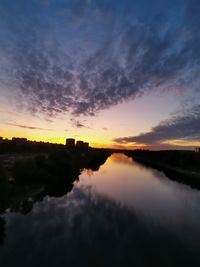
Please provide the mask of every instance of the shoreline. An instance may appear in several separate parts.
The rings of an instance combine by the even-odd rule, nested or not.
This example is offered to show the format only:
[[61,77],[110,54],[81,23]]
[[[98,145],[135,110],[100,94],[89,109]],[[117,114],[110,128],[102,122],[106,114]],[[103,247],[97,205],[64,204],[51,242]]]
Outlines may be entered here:
[[150,168],[156,169],[163,172],[168,178],[182,183],[190,186],[194,188],[200,189],[200,173],[193,171],[188,171],[181,168],[175,167],[173,167],[169,165],[155,160],[147,159],[141,156],[135,156],[134,154],[130,155],[131,154],[125,154],[129,157],[130,157],[137,162],[141,163],[142,164],[147,167],[152,167]]

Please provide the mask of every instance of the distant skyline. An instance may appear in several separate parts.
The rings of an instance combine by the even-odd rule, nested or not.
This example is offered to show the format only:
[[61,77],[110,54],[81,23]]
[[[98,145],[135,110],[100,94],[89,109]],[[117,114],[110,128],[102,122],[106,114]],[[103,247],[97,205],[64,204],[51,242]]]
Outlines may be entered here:
[[0,5],[0,134],[3,138],[24,137],[30,140],[60,143],[65,143],[66,138],[73,138],[83,140],[96,147],[131,148],[166,149],[192,149],[200,145],[200,4],[199,0],[138,0],[134,1],[130,0],[21,0],[17,1],[1,0]]

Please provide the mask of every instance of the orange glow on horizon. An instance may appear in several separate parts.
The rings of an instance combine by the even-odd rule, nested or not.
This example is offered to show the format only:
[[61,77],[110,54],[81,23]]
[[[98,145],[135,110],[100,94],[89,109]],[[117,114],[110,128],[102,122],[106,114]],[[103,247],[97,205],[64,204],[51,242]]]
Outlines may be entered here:
[[99,148],[103,148],[122,149],[137,149],[144,148],[144,145],[121,145],[116,143],[110,142],[107,141],[109,140],[103,140],[103,138],[100,142],[99,140],[81,137],[76,138],[72,136],[51,137],[35,136],[29,137],[22,135],[13,135],[11,134],[7,135],[1,134],[1,137],[5,138],[3,139],[7,139],[11,140],[13,137],[22,138],[26,138],[30,141],[42,142],[46,142],[56,144],[61,144],[65,145],[66,141],[66,138],[73,138],[77,141],[78,140],[82,140],[88,142],[90,142],[89,143],[91,147]]
[[14,137],[23,138],[27,138],[29,141],[44,142],[56,144],[61,144],[65,145],[67,137],[68,138],[74,138],[76,141],[81,140],[88,142],[90,146],[96,148],[100,148],[123,149],[131,150],[138,149],[160,150],[164,149],[163,148],[162,145],[170,145],[178,147],[176,148],[178,149],[183,147],[188,147],[188,149],[191,149],[191,147],[196,147],[200,146],[200,142],[188,142],[180,140],[174,140],[166,141],[161,144],[155,145],[149,145],[133,143],[123,144],[118,144],[108,140],[102,138],[101,140],[100,140],[96,138],[90,138],[88,137],[84,138],[84,136],[78,137],[74,137],[73,135],[67,136],[68,135],[55,137],[46,136],[46,137],[39,135],[41,136],[31,136],[19,134],[13,134],[13,131],[12,134],[6,135],[8,134],[1,133],[0,136],[4,138],[4,139],[8,139],[10,140]]

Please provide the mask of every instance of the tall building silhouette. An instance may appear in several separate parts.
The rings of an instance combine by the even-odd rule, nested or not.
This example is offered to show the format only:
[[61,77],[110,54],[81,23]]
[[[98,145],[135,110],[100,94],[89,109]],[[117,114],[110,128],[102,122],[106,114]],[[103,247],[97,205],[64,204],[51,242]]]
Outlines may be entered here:
[[74,148],[75,146],[75,139],[71,138],[67,138],[66,141],[66,146],[69,148]]

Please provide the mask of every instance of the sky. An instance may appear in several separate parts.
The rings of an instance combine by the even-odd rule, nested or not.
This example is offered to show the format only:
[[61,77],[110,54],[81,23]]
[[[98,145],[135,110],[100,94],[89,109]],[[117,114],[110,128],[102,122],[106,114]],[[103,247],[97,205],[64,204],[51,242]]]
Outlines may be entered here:
[[88,141],[92,146],[99,147],[165,149],[192,149],[200,144],[200,13],[200,0],[114,0],[7,0],[0,0],[0,136],[5,138],[20,137],[25,137],[31,140],[60,143],[64,143],[67,137]]

